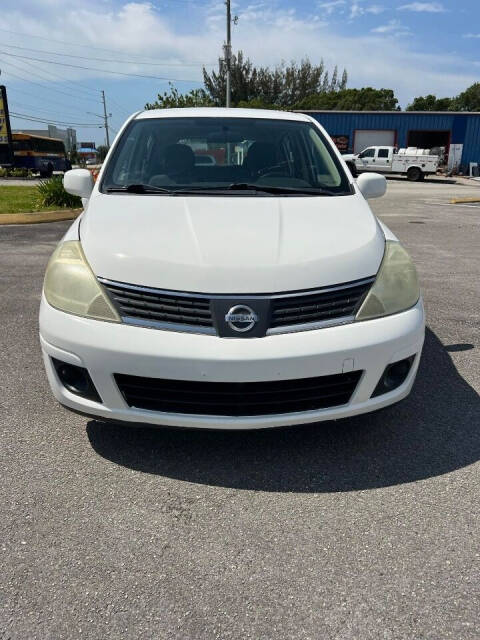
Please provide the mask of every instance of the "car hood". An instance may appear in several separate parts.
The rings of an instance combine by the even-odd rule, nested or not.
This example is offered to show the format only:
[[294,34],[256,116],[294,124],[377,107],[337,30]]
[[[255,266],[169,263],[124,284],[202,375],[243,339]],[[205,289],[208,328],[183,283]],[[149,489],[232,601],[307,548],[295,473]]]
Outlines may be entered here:
[[371,276],[377,273],[384,251],[385,236],[361,194],[336,197],[284,197],[212,196],[188,197],[126,194],[108,195],[97,192],[91,199],[81,222],[80,235],[85,254],[96,276],[127,283],[173,290],[209,293],[263,293],[298,290],[326,286]]

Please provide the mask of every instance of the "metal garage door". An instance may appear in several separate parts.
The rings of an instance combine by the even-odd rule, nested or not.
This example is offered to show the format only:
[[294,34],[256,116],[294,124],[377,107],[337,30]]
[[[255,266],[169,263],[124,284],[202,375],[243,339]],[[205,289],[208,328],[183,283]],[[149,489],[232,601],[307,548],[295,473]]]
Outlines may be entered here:
[[392,130],[355,130],[354,139],[354,153],[359,153],[364,149],[370,146],[395,146],[396,131]]

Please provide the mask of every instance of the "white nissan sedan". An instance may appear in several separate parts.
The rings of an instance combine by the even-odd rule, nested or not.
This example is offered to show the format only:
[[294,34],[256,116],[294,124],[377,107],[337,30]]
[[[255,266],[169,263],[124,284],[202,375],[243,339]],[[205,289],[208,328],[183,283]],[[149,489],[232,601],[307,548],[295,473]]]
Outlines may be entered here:
[[[67,192],[83,197],[84,209],[55,250],[47,266],[40,312],[40,338],[47,375],[54,395],[63,406],[102,421],[205,428],[246,429],[300,424],[348,417],[382,408],[407,397],[415,379],[424,338],[424,313],[416,272],[410,257],[391,231],[373,216],[366,199],[383,195],[387,186],[384,177],[369,173],[354,180],[325,130],[309,115],[259,110],[202,108],[145,111],[134,115],[123,126],[108,155],[95,185],[87,169],[70,170],[63,179]],[[201,164],[199,155],[214,157],[214,164]]]

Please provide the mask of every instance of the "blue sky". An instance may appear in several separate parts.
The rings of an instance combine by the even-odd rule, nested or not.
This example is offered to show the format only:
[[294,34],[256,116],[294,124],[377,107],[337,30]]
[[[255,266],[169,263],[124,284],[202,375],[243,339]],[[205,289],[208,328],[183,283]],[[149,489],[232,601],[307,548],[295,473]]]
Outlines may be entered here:
[[[0,83],[7,84],[11,112],[55,122],[73,123],[81,139],[102,143],[100,89],[105,90],[113,131],[118,130],[125,118],[168,88],[169,77],[181,92],[201,85],[202,64],[212,69],[221,52],[225,26],[225,8],[223,3],[210,0],[160,0],[128,2],[117,0],[2,0],[0,28]],[[290,3],[282,0],[252,3],[247,0],[237,0],[232,5],[239,19],[232,33],[234,51],[241,48],[255,63],[273,65],[307,56],[314,62],[322,58],[330,69],[336,64],[348,70],[350,87],[371,86],[393,88],[403,107],[415,96],[434,93],[441,97],[455,95],[480,78],[480,13],[478,0],[453,1],[365,0],[319,0]],[[13,116],[13,128],[41,128],[45,125]],[[132,77],[121,73],[156,77],[152,78]]]

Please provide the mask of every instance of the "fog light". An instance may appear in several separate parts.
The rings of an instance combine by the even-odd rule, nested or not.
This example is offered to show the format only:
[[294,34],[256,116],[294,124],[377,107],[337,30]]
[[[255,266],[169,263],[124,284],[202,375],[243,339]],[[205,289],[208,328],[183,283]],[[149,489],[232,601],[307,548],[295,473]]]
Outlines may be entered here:
[[388,365],[378,383],[371,397],[378,396],[382,394],[387,393],[399,387],[406,379],[413,363],[415,356],[410,357]]
[[87,369],[52,358],[52,362],[54,366],[60,381],[67,390],[76,395],[99,402],[103,402],[102,401],[92,381]]

